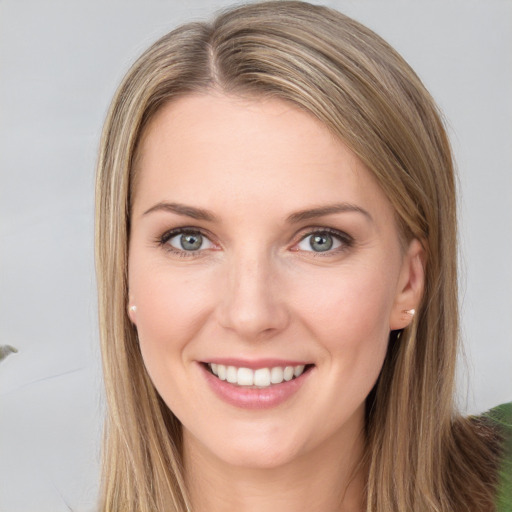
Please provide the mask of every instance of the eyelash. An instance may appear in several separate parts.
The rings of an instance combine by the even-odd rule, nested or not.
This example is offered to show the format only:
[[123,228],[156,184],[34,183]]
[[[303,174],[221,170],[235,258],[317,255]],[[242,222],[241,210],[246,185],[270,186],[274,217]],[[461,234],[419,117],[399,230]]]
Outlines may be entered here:
[[[314,235],[329,235],[338,240],[341,244],[341,246],[332,250],[328,250],[324,252],[318,251],[305,251],[316,257],[327,257],[339,254],[351,248],[354,244],[354,239],[346,233],[332,228],[324,227],[320,227],[316,228],[308,228],[309,230],[305,235],[301,236],[298,242],[294,244],[296,246],[303,241]],[[299,253],[299,248],[295,250]]]
[[189,227],[173,228],[156,239],[157,244],[167,251],[177,256],[185,258],[191,258],[200,256],[202,251],[201,250],[195,251],[190,251],[180,250],[172,246],[168,243],[172,238],[179,235],[194,234],[199,234],[203,237],[209,240],[211,239],[211,235],[198,228]]
[[[324,252],[318,251],[303,251],[310,253],[315,257],[326,257],[341,253],[351,248],[354,244],[354,239],[346,233],[332,228],[324,227],[319,227],[315,228],[306,228],[309,230],[293,245],[296,246],[308,238],[316,234],[320,235],[325,234],[329,235],[335,238],[341,243],[340,247],[333,250],[328,250]],[[169,230],[156,239],[157,244],[169,252],[180,257],[187,258],[199,257],[204,250],[190,251],[180,250],[172,246],[168,242],[175,236],[187,234],[199,234],[211,241],[211,235],[198,228],[188,227],[182,227]],[[300,252],[300,248],[293,251]]]

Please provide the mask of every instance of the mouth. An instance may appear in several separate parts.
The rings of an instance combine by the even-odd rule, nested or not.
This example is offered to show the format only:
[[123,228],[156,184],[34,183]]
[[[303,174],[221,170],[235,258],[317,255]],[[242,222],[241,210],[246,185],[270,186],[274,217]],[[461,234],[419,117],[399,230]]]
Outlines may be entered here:
[[214,376],[221,381],[225,381],[236,386],[252,389],[264,389],[297,379],[305,373],[311,370],[314,364],[304,364],[292,366],[274,366],[255,369],[212,363],[203,363],[206,369]]

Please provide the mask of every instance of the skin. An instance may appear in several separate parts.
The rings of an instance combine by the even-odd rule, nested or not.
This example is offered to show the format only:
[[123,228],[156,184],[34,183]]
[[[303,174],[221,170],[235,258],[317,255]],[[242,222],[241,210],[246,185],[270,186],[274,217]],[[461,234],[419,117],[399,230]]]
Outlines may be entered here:
[[[242,99],[214,92],[183,97],[161,108],[145,131],[137,164],[137,182],[132,214],[129,253],[129,284],[130,316],[137,328],[144,362],[157,391],[183,424],[185,470],[194,510],[291,511],[330,510],[363,511],[364,470],[358,466],[363,452],[364,403],[380,372],[386,352],[390,330],[404,328],[412,319],[404,311],[418,306],[423,288],[423,252],[417,239],[403,247],[391,205],[360,160],[314,117],[281,100]],[[217,357],[272,358],[304,361],[314,365],[300,389],[281,405],[268,409],[243,409],[222,401],[205,383],[203,363]],[[200,230],[205,237],[199,251],[181,250],[179,234],[166,241],[161,239],[168,230],[184,227]],[[204,220],[154,206],[167,201],[210,211],[216,219]],[[311,230],[340,231],[331,250],[319,253],[311,245]],[[289,217],[299,211],[340,204],[350,205],[350,210],[299,219]]]

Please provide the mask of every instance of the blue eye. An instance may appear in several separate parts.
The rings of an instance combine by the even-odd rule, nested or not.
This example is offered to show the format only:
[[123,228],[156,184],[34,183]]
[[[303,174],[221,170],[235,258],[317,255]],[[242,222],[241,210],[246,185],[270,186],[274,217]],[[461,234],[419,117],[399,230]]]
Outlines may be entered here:
[[189,231],[185,232],[179,232],[173,236],[170,236],[165,242],[178,251],[195,252],[206,249],[212,248],[213,246],[212,242],[198,231]]
[[319,231],[308,235],[301,240],[297,246],[299,250],[321,253],[339,249],[343,244],[341,237],[325,231]]

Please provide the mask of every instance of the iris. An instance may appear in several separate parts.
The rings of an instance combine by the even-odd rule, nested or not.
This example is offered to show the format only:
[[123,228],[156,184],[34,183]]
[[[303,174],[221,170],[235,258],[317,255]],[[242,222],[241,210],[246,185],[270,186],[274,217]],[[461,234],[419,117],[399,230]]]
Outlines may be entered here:
[[317,252],[322,252],[327,251],[331,249],[333,245],[333,238],[330,234],[322,233],[320,234],[315,234],[310,236],[310,245],[313,250]]

